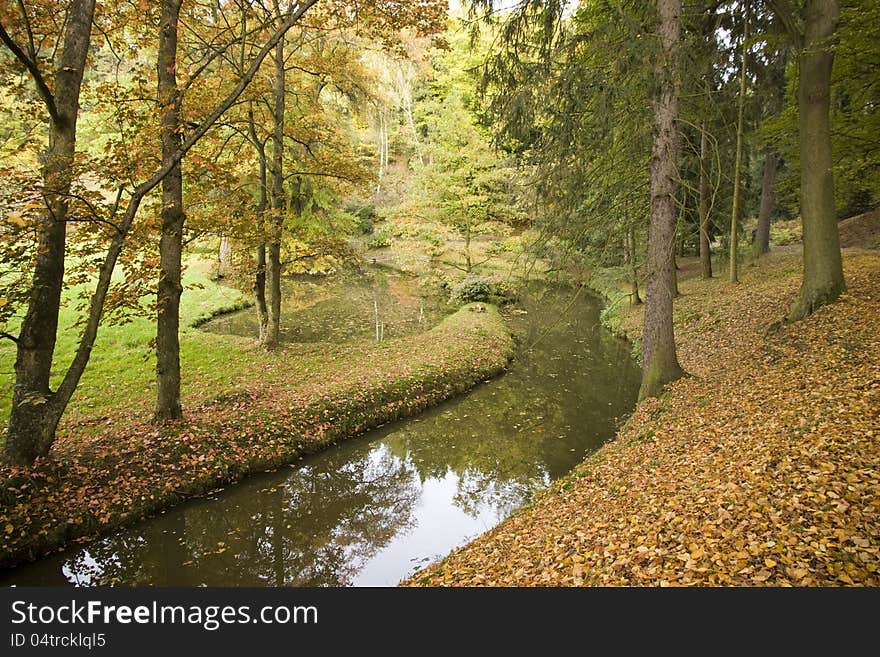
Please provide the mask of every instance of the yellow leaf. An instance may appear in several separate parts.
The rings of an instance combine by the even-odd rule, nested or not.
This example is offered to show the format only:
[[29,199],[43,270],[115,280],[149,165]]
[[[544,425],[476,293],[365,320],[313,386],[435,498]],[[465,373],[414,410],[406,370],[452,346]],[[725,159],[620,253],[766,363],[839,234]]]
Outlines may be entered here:
[[7,534],[11,534],[14,530],[14,526],[10,523],[8,523],[5,527],[5,533]]
[[17,212],[8,212],[6,219],[8,223],[19,226],[26,226],[27,222],[23,218],[21,214]]

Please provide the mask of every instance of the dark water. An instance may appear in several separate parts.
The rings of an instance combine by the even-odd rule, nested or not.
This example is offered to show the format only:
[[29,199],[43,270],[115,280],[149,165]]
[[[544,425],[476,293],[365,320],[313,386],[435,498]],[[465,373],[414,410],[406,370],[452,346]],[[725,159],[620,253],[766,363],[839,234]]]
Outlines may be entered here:
[[415,418],[383,427],[277,472],[256,476],[208,498],[195,500],[111,536],[19,568],[0,578],[0,584],[37,585],[289,585],[330,586],[391,585],[492,527],[554,479],[561,476],[613,435],[616,420],[633,409],[639,376],[629,357],[629,346],[598,327],[599,302],[586,294],[545,288],[519,304],[529,312],[510,319],[520,342],[518,357],[507,374]]

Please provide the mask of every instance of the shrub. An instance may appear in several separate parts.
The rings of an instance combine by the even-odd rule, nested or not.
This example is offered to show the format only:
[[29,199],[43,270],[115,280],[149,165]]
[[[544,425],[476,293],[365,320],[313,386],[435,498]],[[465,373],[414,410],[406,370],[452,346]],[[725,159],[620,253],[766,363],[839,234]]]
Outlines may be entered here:
[[461,305],[474,302],[489,302],[499,304],[508,303],[516,299],[516,292],[508,282],[496,281],[483,277],[469,277],[452,287],[450,295],[450,303]]
[[770,241],[772,245],[781,246],[800,243],[802,240],[802,226],[799,219],[787,221],[771,223],[770,229],[771,233]]
[[374,233],[371,238],[367,242],[367,249],[376,249],[388,247],[392,245],[392,237],[383,231],[382,232]]
[[432,232],[422,233],[422,238],[430,244],[435,247],[440,247],[444,245],[444,240],[437,234]]
[[483,234],[501,237],[510,237],[514,231],[513,227],[505,223],[498,221],[485,221],[476,224],[471,231],[475,234]]
[[454,286],[451,291],[450,300],[453,303],[462,305],[474,302],[487,302],[493,291],[493,284],[489,279],[472,277],[464,280]]
[[515,253],[522,253],[526,250],[522,238],[518,236],[514,236],[506,239],[493,242],[488,248],[487,251],[492,254]]
[[346,211],[356,218],[356,229],[363,235],[373,234],[374,229],[374,223],[377,217],[377,209],[373,204],[359,205],[356,204],[347,206]]

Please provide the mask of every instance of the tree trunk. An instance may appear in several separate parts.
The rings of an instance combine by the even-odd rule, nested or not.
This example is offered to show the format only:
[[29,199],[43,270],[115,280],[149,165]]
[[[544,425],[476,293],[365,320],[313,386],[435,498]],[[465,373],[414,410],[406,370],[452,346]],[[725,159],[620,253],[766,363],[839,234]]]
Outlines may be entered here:
[[384,110],[380,109],[379,112],[378,137],[378,181],[376,189],[376,197],[380,196],[383,181],[386,170],[386,153],[387,131],[385,115]]
[[710,181],[709,176],[710,156],[708,135],[705,120],[701,128],[700,170],[699,199],[700,232],[699,247],[702,275],[702,279],[712,279],[712,271],[711,248],[709,233]]
[[272,163],[272,180],[271,195],[272,211],[269,241],[267,249],[267,275],[266,280],[268,296],[267,328],[262,345],[269,350],[278,346],[280,331],[281,294],[281,242],[286,203],[284,191],[283,160],[283,150],[285,98],[284,38],[278,42],[275,51],[275,79],[273,117],[274,127],[272,141],[273,150]]
[[770,225],[775,203],[775,185],[779,164],[779,158],[774,150],[770,149],[766,152],[762,180],[762,188],[759,214],[753,247],[753,253],[756,258],[769,252]]
[[[256,269],[254,283],[254,292],[256,305],[258,310],[259,324],[259,338],[262,342],[265,338],[268,322],[268,308],[266,298],[266,279],[267,263],[266,244],[262,238],[257,248]],[[265,152],[261,152],[260,157],[260,185],[257,211],[258,231],[262,234],[265,229],[265,214],[267,207],[267,170]]]
[[741,216],[741,184],[743,172],[744,132],[744,115],[746,88],[748,42],[748,32],[750,16],[750,1],[746,0],[743,33],[742,57],[740,71],[740,83],[738,103],[736,153],[730,239],[729,274],[729,282],[738,283],[738,263],[739,227]]
[[[683,191],[678,213],[675,230],[680,243],[684,241],[682,234],[686,212],[687,194]],[[673,265],[672,269],[673,289],[673,297],[677,298],[681,295],[678,284],[678,275],[679,267],[677,263],[678,257],[673,248]],[[683,252],[683,248],[680,248],[679,252]]]
[[678,266],[674,255],[673,257],[672,277],[673,281],[673,297],[678,298],[681,294],[678,285]]
[[268,207],[268,168],[265,143],[257,134],[252,105],[248,109],[249,133],[252,144],[257,153],[259,165],[259,179],[258,200],[256,208],[256,215],[257,229],[260,241],[257,247],[256,266],[253,289],[259,322],[259,338],[261,342],[265,341],[268,323],[268,308],[266,298],[267,257],[265,236],[266,224],[266,211]]
[[64,37],[63,50],[56,64],[54,93],[52,99],[54,111],[49,124],[49,143],[42,171],[46,211],[40,218],[37,228],[37,245],[30,297],[18,338],[13,397],[3,458],[9,463],[26,464],[48,453],[65,406],[57,402],[49,387],[65,268],[66,225],[73,166],[76,148],[76,135],[80,93],[89,46],[95,0],[74,0],[70,5]]
[[233,250],[231,238],[227,235],[223,235],[220,239],[218,252],[217,273],[217,278],[221,279],[227,276],[233,270]]
[[831,75],[834,55],[832,42],[839,14],[839,6],[837,0],[808,0],[805,9],[805,27],[803,43],[799,56],[799,129],[801,160],[801,208],[803,231],[804,278],[799,294],[789,313],[789,320],[794,321],[805,318],[817,308],[836,299],[845,288],[838,228],[836,221],[829,116]]
[[406,91],[405,102],[405,110],[408,123],[416,149],[418,159],[421,166],[425,166],[424,158],[422,152],[422,146],[418,134],[413,115],[412,97],[412,93],[409,89]]
[[466,271],[469,275],[473,270],[471,251],[471,221],[468,209],[466,209],[465,244]]
[[657,0],[659,16],[659,29],[663,51],[656,68],[657,84],[653,105],[655,125],[651,166],[651,201],[652,211],[648,237],[646,303],[643,343],[642,380],[639,399],[659,395],[664,385],[681,377],[684,373],[677,360],[673,323],[674,245],[677,216],[675,198],[678,182],[677,166],[680,149],[680,138],[676,127],[679,105],[677,62],[680,33],[681,0]]
[[638,267],[636,255],[636,247],[635,230],[633,226],[629,225],[624,239],[625,253],[625,261],[629,268],[630,288],[631,286],[630,301],[631,305],[640,305],[642,302],[639,293]]
[[181,419],[180,387],[181,383],[179,331],[182,285],[182,236],[185,217],[183,209],[183,188],[181,164],[172,162],[181,145],[180,113],[182,98],[177,88],[176,71],[179,15],[182,0],[162,0],[161,7],[158,60],[157,64],[159,104],[163,111],[161,121],[162,165],[173,165],[162,183],[162,196],[160,252],[160,270],[157,299],[158,308],[156,351],[157,398],[154,420],[158,422]]

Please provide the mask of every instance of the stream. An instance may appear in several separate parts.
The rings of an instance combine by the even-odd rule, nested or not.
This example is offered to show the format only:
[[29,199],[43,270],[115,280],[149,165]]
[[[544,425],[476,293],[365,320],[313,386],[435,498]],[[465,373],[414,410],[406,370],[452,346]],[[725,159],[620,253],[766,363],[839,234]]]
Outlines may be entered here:
[[[271,473],[256,475],[206,497],[195,499],[115,533],[0,574],[0,585],[337,586],[390,586],[491,528],[613,436],[617,423],[633,409],[640,379],[628,345],[599,326],[600,300],[586,292],[534,284],[515,307],[505,311],[518,342],[517,356],[508,373],[413,418],[392,423]],[[357,307],[356,313],[311,289],[315,296],[300,304],[298,334],[288,333],[289,341],[330,340],[356,329],[368,338],[375,329],[373,313],[382,306],[386,339],[413,330],[424,330],[441,316],[440,309],[424,302],[402,281],[386,278],[378,294],[376,284],[347,286]],[[208,325],[209,330],[231,332],[254,330],[246,312]]]

